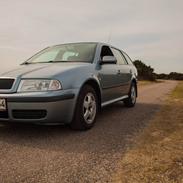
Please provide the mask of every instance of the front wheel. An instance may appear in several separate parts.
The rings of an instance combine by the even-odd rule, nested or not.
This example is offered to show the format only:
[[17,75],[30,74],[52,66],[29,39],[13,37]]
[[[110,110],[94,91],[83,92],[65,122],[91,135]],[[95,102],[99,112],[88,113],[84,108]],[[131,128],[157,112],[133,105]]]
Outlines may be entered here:
[[136,103],[137,93],[137,88],[134,82],[133,84],[132,82],[129,94],[127,99],[124,100],[124,103],[126,107],[134,107]]
[[79,130],[87,130],[91,128],[95,123],[98,110],[98,99],[95,91],[91,86],[87,85],[83,87],[78,97],[78,101],[77,102],[74,116],[73,120],[70,125],[72,129]]

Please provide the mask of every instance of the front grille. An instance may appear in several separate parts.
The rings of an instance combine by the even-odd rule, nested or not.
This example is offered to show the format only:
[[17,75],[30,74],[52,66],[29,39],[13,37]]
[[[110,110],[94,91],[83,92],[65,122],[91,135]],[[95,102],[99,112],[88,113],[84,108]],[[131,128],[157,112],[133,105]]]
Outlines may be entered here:
[[10,79],[2,78],[0,80],[0,90],[6,90],[11,89],[15,80],[14,79]]
[[45,110],[13,110],[12,112],[13,118],[18,119],[38,119],[45,118],[47,114],[47,111]]
[[8,117],[8,111],[0,111],[0,119],[8,119],[9,115]]

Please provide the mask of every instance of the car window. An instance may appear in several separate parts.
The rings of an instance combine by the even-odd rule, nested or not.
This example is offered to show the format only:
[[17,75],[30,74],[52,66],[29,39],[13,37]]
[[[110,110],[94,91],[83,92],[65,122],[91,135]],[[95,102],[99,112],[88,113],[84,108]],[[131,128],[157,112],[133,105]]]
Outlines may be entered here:
[[118,50],[114,48],[112,48],[112,51],[114,55],[117,60],[117,62],[120,66],[121,65],[127,64],[125,59],[119,50]]
[[54,49],[50,50],[46,52],[43,54],[42,54],[38,57],[34,59],[34,62],[49,61],[54,60],[55,59],[57,55],[59,50],[57,49]]
[[105,56],[114,56],[111,50],[108,46],[103,46],[101,50],[101,55],[100,53],[101,59]]
[[133,63],[130,57],[124,52],[123,53],[123,54],[125,57],[128,63],[128,64],[133,65]]
[[74,52],[68,51],[64,53],[62,57],[63,60],[68,60],[69,57],[73,57],[76,56],[77,58],[78,55],[79,54]]
[[26,61],[29,63],[36,63],[55,62],[87,62],[91,63],[93,61],[95,54],[97,44],[93,43],[69,43],[71,44],[66,44],[54,46],[43,50],[29,59],[29,60]]
[[116,59],[117,59],[117,63],[120,65],[122,65],[126,64],[126,60],[125,59],[119,50],[118,50],[114,48],[112,48],[113,53]]

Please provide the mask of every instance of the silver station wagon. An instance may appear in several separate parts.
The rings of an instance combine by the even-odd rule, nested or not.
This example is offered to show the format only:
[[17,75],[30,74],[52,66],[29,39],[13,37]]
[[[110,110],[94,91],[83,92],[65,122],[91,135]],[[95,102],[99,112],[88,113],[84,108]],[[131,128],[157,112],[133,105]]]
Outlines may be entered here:
[[81,130],[85,130],[89,129],[95,124],[97,115],[101,108],[114,102],[123,101],[126,107],[131,107],[135,106],[137,94],[137,71],[130,58],[126,53],[110,45],[102,43],[85,42],[83,43],[75,43],[63,44],[49,47],[39,52],[13,70],[0,75],[0,123],[26,123],[49,124],[69,124],[72,129]]

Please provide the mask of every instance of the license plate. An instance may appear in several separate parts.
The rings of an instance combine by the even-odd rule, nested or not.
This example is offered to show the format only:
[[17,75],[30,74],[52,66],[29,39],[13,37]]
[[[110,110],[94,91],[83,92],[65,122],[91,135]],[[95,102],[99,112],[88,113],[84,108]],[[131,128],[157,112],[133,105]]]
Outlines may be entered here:
[[0,99],[0,111],[6,111],[7,107],[6,106],[6,100],[4,99]]

